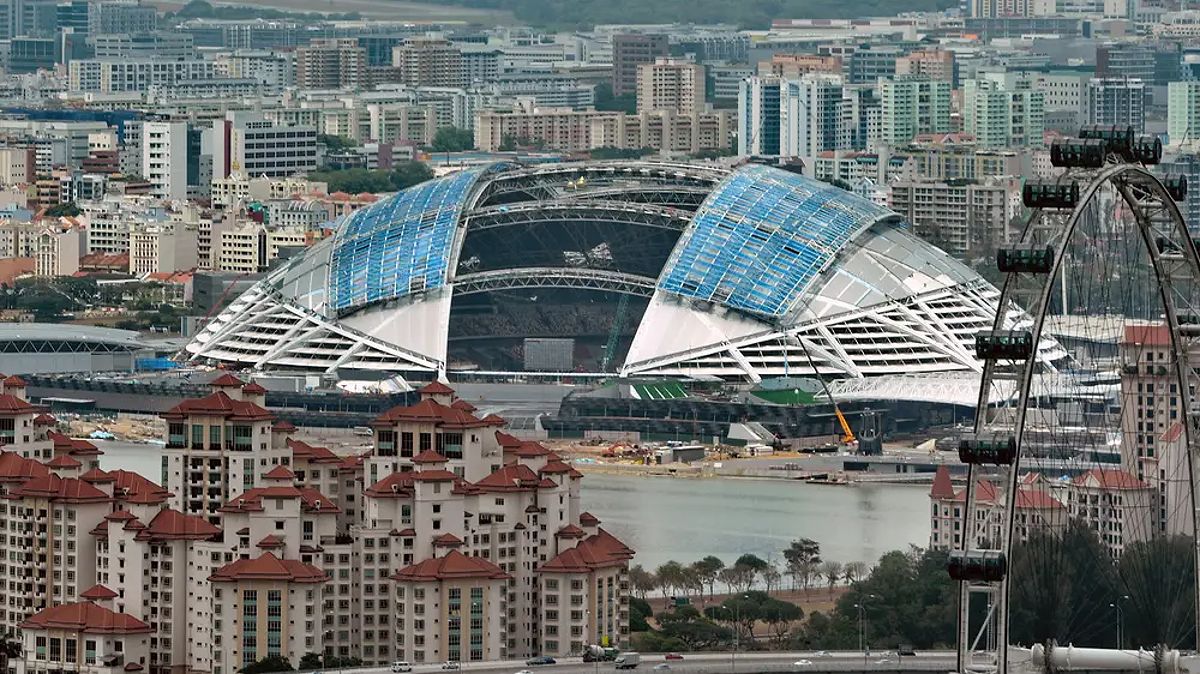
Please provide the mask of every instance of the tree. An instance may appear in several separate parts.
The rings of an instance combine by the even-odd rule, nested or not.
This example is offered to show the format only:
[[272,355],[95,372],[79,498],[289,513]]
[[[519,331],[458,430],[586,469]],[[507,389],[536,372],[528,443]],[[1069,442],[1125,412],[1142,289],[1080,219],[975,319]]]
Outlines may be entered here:
[[834,586],[842,576],[843,570],[843,565],[833,560],[829,560],[822,563],[818,569],[821,576],[825,578],[828,584],[830,596],[832,596]]
[[806,592],[821,561],[819,543],[810,539],[805,538],[793,541],[783,552],[788,574],[793,578],[793,587],[797,580]]
[[858,561],[846,563],[843,568],[843,572],[845,580],[848,584],[852,584],[867,574],[867,566],[864,562]]
[[320,655],[311,652],[306,654],[300,659],[298,669],[301,670],[316,670],[323,667]]
[[691,605],[675,606],[672,610],[662,612],[657,616],[662,635],[669,639],[676,639],[685,644],[687,650],[709,650],[717,648],[729,641],[731,636],[730,629],[719,626]]
[[602,82],[595,87],[595,109],[601,111],[615,111],[633,114],[637,112],[636,94],[624,94],[620,96],[614,96],[611,83],[607,82]]
[[270,672],[285,672],[294,670],[289,660],[279,655],[269,655],[244,667],[239,671],[243,674],[262,674]]
[[635,632],[643,632],[651,630],[647,620],[652,614],[652,610],[649,604],[645,599],[640,599],[635,597],[630,599],[630,620],[629,618],[630,631]]
[[703,583],[708,585],[710,598],[713,596],[715,583],[717,581],[719,573],[725,568],[724,562],[715,556],[709,555],[698,561],[693,563],[692,567],[696,575]]
[[781,583],[782,575],[779,570],[775,565],[768,565],[760,574],[764,583],[766,591],[768,594],[774,589],[779,589]]
[[644,601],[648,593],[652,591],[658,587],[658,581],[654,574],[646,571],[640,564],[630,568],[628,575],[630,584],[636,596]]
[[392,171],[359,169],[351,169],[313,172],[308,175],[309,180],[327,183],[330,192],[371,193],[398,191],[432,178],[433,174],[429,167],[419,162],[405,160],[394,165]]
[[655,574],[663,594],[669,597],[673,595],[675,590],[679,590],[685,585],[684,570],[683,566],[677,561],[671,560],[659,566]]
[[475,149],[473,130],[449,126],[439,128],[435,134],[431,149],[437,152],[457,152]]
[[787,636],[792,630],[793,624],[803,618],[803,612],[801,608],[792,603],[772,598],[760,606],[761,619],[771,628],[774,643],[778,646],[782,646]]
[[317,142],[323,144],[329,150],[333,152],[347,150],[360,146],[358,142],[348,137],[337,135],[317,134]]
[[48,207],[45,213],[47,217],[71,217],[78,216],[81,212],[78,206],[73,202],[65,202]]

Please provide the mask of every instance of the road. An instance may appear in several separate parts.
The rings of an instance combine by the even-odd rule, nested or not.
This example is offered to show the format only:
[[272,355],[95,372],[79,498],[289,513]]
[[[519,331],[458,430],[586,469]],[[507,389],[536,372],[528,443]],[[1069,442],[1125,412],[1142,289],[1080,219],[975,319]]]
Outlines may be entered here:
[[[726,653],[684,654],[683,660],[669,662],[670,672],[684,674],[752,674],[772,672],[947,672],[954,668],[954,653],[946,651],[920,653],[913,657],[903,657],[898,663],[895,654],[883,660],[877,655],[866,657],[857,652],[836,652],[821,658],[809,651],[787,653],[774,652]],[[609,674],[616,670],[612,662],[583,663],[580,658],[561,658],[555,665],[529,666],[522,661],[511,661],[465,664],[462,671],[480,673],[489,672],[513,674],[527,669],[534,674],[586,674],[598,672]],[[637,672],[654,671],[654,666],[666,661],[662,654],[644,654]],[[392,674],[388,668],[364,668],[351,670],[340,670],[337,674]],[[433,674],[442,672],[441,665],[435,664],[414,666],[413,674]],[[812,664],[796,666],[798,661],[806,661]]]

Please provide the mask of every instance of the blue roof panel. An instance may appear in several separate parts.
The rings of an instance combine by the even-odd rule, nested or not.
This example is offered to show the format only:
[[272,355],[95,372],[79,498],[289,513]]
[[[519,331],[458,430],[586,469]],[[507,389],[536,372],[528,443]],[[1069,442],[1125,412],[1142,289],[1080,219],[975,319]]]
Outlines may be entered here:
[[337,311],[444,286],[455,229],[463,202],[483,169],[472,169],[417,185],[352,214],[340,227],[330,262],[329,282],[330,306]]
[[659,288],[681,296],[716,303],[755,314],[775,318],[782,317],[820,271],[830,263],[841,248],[857,234],[880,219],[895,217],[891,211],[832,185],[762,165],[747,165],[723,181],[705,200],[660,277]]

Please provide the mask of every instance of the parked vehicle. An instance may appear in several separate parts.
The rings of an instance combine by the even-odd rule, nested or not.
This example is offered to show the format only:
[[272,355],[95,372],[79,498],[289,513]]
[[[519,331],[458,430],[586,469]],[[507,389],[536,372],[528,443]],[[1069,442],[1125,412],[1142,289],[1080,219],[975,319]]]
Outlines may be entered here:
[[394,661],[391,666],[391,671],[395,674],[409,673],[413,671],[412,665],[406,661]]
[[551,665],[556,663],[556,661],[553,657],[547,656],[537,656],[527,660],[525,664],[534,666],[541,665]]

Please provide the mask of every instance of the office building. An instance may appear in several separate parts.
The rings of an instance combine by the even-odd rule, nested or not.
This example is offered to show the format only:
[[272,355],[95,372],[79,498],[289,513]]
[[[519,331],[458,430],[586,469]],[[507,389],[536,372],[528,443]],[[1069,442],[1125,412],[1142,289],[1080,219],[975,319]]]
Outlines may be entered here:
[[1134,42],[1114,42],[1096,45],[1096,64],[1095,77],[1101,79],[1137,79],[1143,82],[1156,83],[1156,45]]
[[669,43],[667,35],[655,34],[616,34],[612,39],[613,68],[612,73],[612,90],[614,96],[633,95],[637,94],[638,78],[638,66],[654,62],[657,58],[669,56]]
[[182,223],[136,227],[129,232],[129,273],[136,276],[161,272],[172,272],[196,269],[199,265],[198,254],[198,233],[196,228],[186,226]]
[[913,50],[912,46],[905,44],[868,44],[859,45],[850,56],[848,65],[849,75],[849,83],[856,84],[875,84],[880,78],[893,78],[897,73],[896,68],[899,60]]
[[102,34],[91,36],[96,59],[123,59],[169,61],[184,61],[197,58],[192,35],[184,33],[156,31],[154,32],[110,34]]
[[254,176],[277,178],[315,170],[317,166],[317,131],[313,126],[296,125],[292,126],[278,125],[268,120],[259,112],[227,112],[225,118],[213,121],[213,178],[224,178],[236,172]]
[[824,74],[841,75],[843,70],[842,58],[838,56],[810,54],[773,54],[769,60],[759,61],[757,65],[757,74],[761,77],[768,77],[772,76],[789,79],[797,79],[808,74]]
[[125,0],[108,0],[94,3],[90,10],[88,33],[92,35],[113,34],[137,34],[156,31],[158,19],[155,7]]
[[645,112],[657,110],[667,110],[684,115],[703,112],[705,108],[705,70],[703,66],[686,60],[666,58],[659,58],[652,63],[640,64],[637,69],[637,112]]
[[1145,133],[1146,87],[1141,79],[1106,79],[1092,78],[1088,84],[1088,124],[1128,126],[1133,126],[1137,134]]
[[946,132],[950,130],[950,83],[943,80],[934,80],[926,76],[908,75],[880,80],[881,117],[880,142],[894,146],[908,145],[918,134]]
[[43,38],[19,36],[9,39],[9,47],[7,72],[13,74],[34,73],[40,70],[53,70],[57,61],[56,40],[52,38]]
[[68,65],[68,88],[72,91],[110,93],[133,92],[144,92],[151,86],[170,87],[179,82],[212,79],[215,75],[215,65],[212,61],[200,60],[160,61],[153,59],[85,59],[71,61]]

